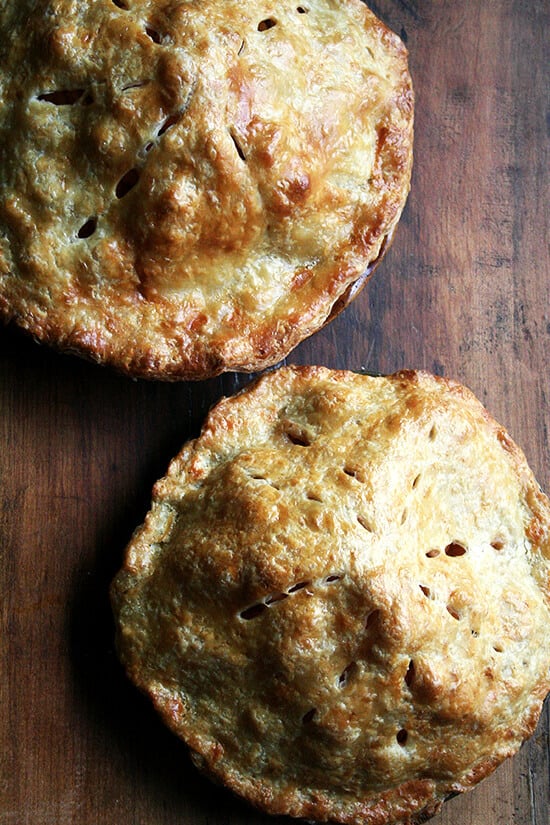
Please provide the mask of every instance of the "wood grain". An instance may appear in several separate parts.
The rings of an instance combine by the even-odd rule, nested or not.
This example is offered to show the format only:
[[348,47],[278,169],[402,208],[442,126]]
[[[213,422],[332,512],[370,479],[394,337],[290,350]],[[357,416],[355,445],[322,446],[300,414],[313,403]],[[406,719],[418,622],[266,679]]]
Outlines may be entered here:
[[[120,563],[124,544],[147,510],[151,486],[184,441],[197,433],[209,405],[249,382],[250,376],[228,375],[203,384],[164,385],[134,381],[40,347],[10,328],[0,331],[0,563],[1,623],[0,678],[0,825],[111,825],[117,821],[139,825],[266,825],[286,821],[266,818],[199,776],[191,766],[183,746],[164,729],[149,706],[126,681],[114,656],[107,587]],[[300,346],[288,361],[383,372],[421,366],[463,381],[474,391],[523,448],[543,488],[550,490],[549,406],[550,320],[548,214],[547,36],[550,14],[548,0],[498,0],[494,2],[377,0],[369,5],[407,42],[416,92],[415,164],[411,195],[391,250],[357,300],[328,327]],[[550,812],[549,759],[550,718],[547,704],[537,732],[518,754],[475,790],[446,804],[433,825],[548,825]]]

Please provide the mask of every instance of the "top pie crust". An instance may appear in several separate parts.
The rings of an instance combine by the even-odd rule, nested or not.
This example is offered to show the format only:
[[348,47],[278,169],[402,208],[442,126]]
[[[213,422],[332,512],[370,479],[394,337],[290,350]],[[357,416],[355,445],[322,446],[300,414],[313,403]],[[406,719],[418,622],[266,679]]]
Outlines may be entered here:
[[468,789],[514,752],[535,727],[550,681],[550,503],[540,490],[520,450],[466,388],[424,373],[404,372],[384,379],[314,368],[283,368],[213,408],[199,438],[186,446],[155,487],[151,512],[132,540],[112,590],[120,655],[133,681],[150,696],[168,725],[189,744],[201,768],[267,811],[355,825],[423,822],[448,794]]
[[228,369],[257,370],[278,361],[340,308],[383,251],[402,210],[408,191],[411,168],[413,101],[405,47],[359,0],[319,0],[246,3],[236,0],[6,0],[0,14],[0,316],[17,323],[39,339],[113,365],[129,374],[168,379],[205,377]]

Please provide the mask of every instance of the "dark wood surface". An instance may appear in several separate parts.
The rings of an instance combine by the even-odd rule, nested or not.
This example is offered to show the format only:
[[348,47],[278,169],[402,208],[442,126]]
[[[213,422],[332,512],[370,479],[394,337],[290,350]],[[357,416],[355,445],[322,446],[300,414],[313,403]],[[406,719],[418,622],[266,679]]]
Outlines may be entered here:
[[[248,382],[249,377],[229,375],[201,384],[165,385],[132,381],[69,356],[57,355],[10,329],[0,331],[0,584],[1,590],[0,703],[0,825],[127,825],[268,825],[273,822],[202,778],[190,765],[184,747],[164,729],[149,706],[124,678],[113,651],[113,630],[107,591],[131,532],[146,513],[152,484],[184,441],[196,434],[210,404]],[[548,219],[548,39],[550,11],[548,0],[442,0],[435,2],[378,0],[369,5],[407,42],[416,93],[415,164],[410,198],[390,252],[355,303],[328,327],[300,346],[287,361],[382,372],[419,366],[458,379],[470,387],[523,448],[543,488],[550,490],[549,411],[550,317]],[[436,825],[549,825],[549,714],[547,705],[536,734],[517,755],[471,793],[450,801],[432,822]]]

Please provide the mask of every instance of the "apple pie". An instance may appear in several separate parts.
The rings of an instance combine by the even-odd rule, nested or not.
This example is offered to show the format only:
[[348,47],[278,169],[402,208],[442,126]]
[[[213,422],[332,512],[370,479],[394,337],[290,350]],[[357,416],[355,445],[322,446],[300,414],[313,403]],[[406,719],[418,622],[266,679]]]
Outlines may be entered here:
[[404,44],[358,0],[286,0],[245,3],[239,0],[5,0],[0,17],[0,318],[16,323],[39,340],[113,366],[130,375],[161,379],[201,379],[227,370],[256,371],[273,364],[336,314],[359,290],[388,245],[408,194],[412,157],[413,97]]
[[377,378],[319,368],[285,368],[269,373],[242,393],[220,402],[210,413],[199,438],[187,444],[155,487],[151,510],[130,541],[123,567],[112,585],[118,649],[129,676],[150,698],[168,726],[187,743],[198,767],[267,812],[354,825],[424,822],[448,795],[467,790],[492,771],[534,731],[550,681],[550,503],[539,488],[522,452],[465,387],[418,371]]

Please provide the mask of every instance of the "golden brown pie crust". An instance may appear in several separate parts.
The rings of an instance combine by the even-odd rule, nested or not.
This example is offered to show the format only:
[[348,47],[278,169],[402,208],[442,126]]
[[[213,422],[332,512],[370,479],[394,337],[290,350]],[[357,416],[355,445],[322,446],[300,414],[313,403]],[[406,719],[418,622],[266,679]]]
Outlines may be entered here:
[[515,751],[534,730],[550,683],[550,502],[540,490],[519,448],[465,387],[418,371],[377,378],[312,367],[287,367],[268,374],[240,394],[220,402],[209,415],[199,438],[187,444],[155,487],[152,508],[128,546],[124,565],[111,588],[120,655],[130,677],[152,700],[168,726],[188,743],[198,766],[267,812],[358,825],[423,822],[449,794],[469,789]]
[[41,340],[112,365],[129,374],[168,379],[203,378],[229,369],[251,371],[276,363],[301,340],[322,326],[377,260],[400,215],[409,189],[412,154],[413,99],[405,46],[358,0],[310,0],[306,3],[228,0],[93,0],[7,0],[0,14],[0,313]]

